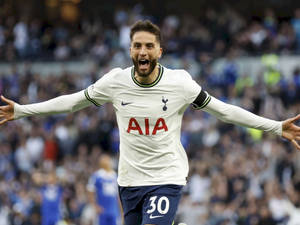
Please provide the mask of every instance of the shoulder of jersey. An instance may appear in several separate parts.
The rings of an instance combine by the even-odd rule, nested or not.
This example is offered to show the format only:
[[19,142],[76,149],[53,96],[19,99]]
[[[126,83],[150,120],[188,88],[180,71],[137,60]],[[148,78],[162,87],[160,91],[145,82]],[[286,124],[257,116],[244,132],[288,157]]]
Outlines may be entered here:
[[167,76],[171,76],[173,78],[178,78],[179,80],[184,79],[191,79],[191,76],[186,70],[182,69],[171,69],[164,67],[165,69],[165,73]]
[[120,78],[120,76],[124,76],[122,75],[127,74],[129,73],[129,75],[131,71],[131,67],[129,67],[124,69],[120,68],[115,68],[111,70],[108,74],[113,77],[116,78]]

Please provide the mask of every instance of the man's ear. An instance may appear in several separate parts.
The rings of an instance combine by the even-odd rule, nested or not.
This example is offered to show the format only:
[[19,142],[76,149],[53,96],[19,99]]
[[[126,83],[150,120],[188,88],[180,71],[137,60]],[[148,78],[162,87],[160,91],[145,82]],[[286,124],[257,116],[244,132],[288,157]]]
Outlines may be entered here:
[[163,53],[163,50],[160,46],[160,52],[159,57],[160,59]]

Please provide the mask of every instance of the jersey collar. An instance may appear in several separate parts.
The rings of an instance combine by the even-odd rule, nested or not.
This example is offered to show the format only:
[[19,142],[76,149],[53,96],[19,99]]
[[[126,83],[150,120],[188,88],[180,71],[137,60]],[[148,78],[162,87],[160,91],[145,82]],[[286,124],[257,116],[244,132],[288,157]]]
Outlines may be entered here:
[[156,79],[152,83],[148,84],[143,84],[138,81],[135,77],[134,74],[135,76],[135,72],[134,65],[131,70],[131,75],[134,82],[136,84],[141,87],[148,88],[155,86],[161,79],[161,78],[163,74],[164,70],[163,66],[162,66],[159,64],[158,63],[159,69],[159,74]]

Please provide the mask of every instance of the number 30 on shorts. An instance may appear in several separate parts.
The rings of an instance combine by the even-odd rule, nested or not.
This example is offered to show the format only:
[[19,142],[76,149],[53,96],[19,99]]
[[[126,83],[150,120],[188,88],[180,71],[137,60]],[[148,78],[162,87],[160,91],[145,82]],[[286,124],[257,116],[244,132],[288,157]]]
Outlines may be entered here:
[[160,197],[157,201],[157,196],[153,196],[149,199],[150,203],[150,207],[152,207],[148,210],[147,211],[148,214],[150,214],[154,212],[156,210],[161,214],[167,214],[167,213],[169,210],[169,199],[165,196]]

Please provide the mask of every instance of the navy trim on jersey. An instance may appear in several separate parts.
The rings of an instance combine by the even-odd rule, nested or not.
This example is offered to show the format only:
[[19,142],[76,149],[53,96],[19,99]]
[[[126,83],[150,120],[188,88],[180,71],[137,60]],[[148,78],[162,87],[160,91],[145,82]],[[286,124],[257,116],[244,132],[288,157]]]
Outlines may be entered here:
[[201,91],[195,100],[192,104],[195,109],[201,109],[205,107],[210,101],[211,100],[211,96],[205,91],[201,90]]
[[99,104],[89,96],[88,91],[88,89],[85,89],[84,92],[85,96],[87,99],[88,100],[98,107],[102,105]]
[[159,68],[159,74],[155,81],[151,82],[153,83],[147,84],[143,84],[138,81],[135,77],[134,74],[135,76],[135,71],[134,67],[132,67],[131,74],[133,80],[135,84],[136,84],[141,87],[148,88],[155,86],[161,79],[164,71],[163,65],[162,67],[160,64],[158,64]]

